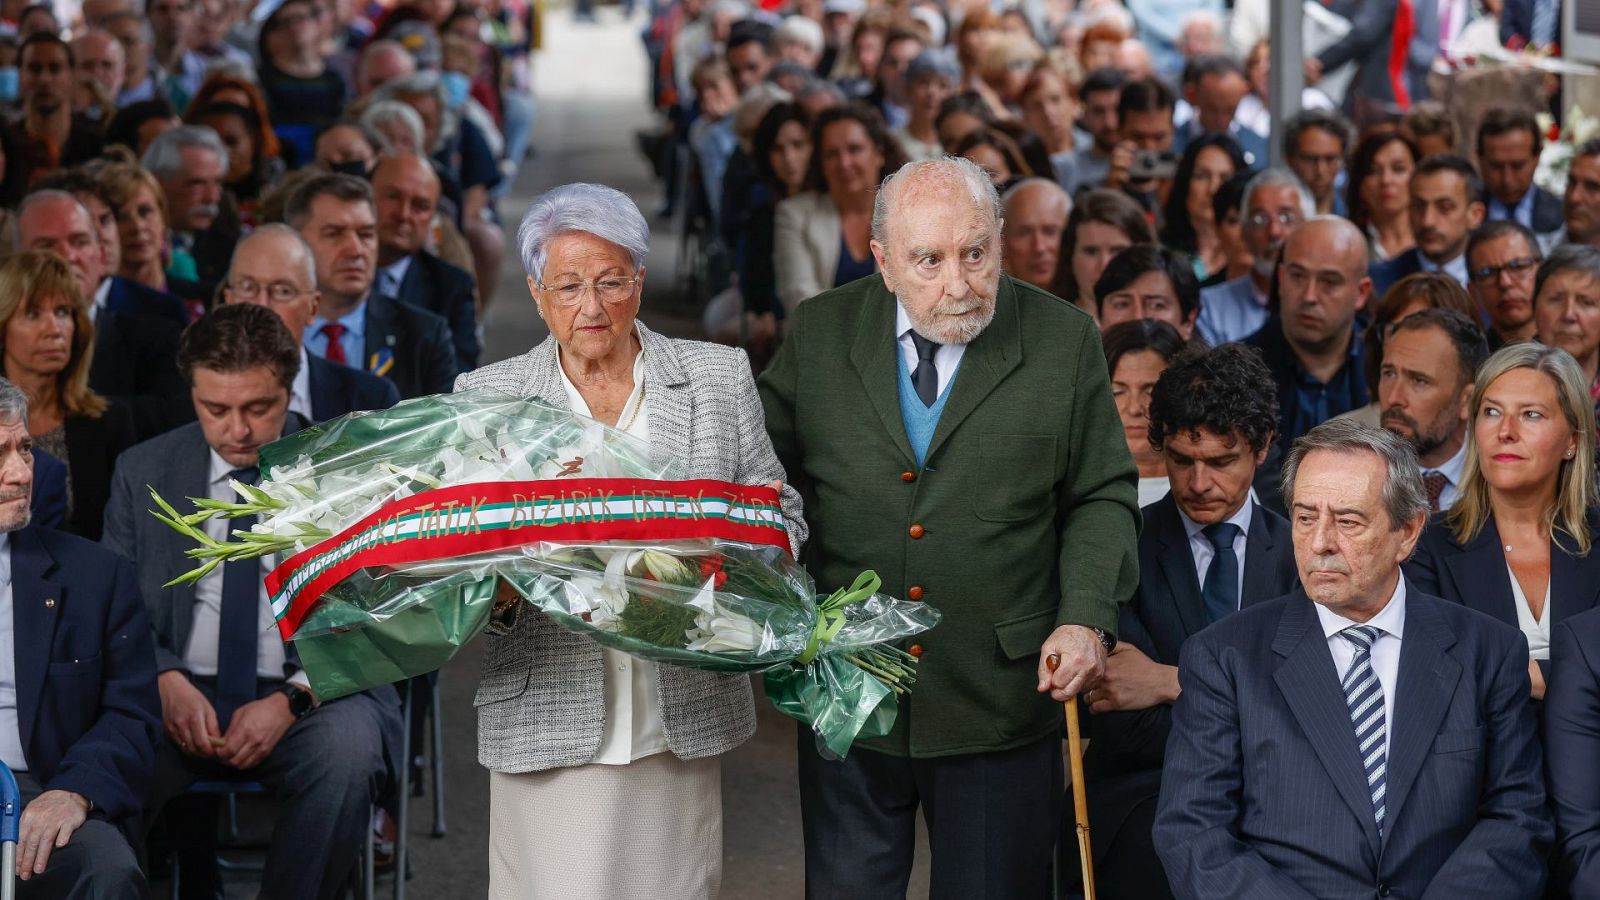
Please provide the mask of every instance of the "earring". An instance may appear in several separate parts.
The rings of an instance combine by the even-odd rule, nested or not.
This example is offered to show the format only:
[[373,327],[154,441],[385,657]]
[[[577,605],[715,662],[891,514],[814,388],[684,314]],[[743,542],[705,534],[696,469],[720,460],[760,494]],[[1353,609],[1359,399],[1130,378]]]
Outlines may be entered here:
[[1570,449],[1566,452],[1565,457],[1568,459],[1572,459],[1574,456],[1574,451]]

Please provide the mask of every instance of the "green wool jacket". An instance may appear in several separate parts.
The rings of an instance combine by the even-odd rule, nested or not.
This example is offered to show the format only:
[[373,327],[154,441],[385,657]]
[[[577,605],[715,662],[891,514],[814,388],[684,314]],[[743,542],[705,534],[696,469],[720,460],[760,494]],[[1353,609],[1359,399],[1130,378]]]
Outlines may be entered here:
[[1039,739],[1061,728],[1061,706],[1036,691],[1040,645],[1059,624],[1077,624],[1115,631],[1118,608],[1135,590],[1137,579],[1137,476],[1114,404],[1099,336],[1089,315],[1009,275],[1001,277],[993,323],[967,347],[921,470],[917,468],[899,409],[895,298],[876,274],[810,298],[798,306],[783,347],[759,382],[768,431],[791,481],[802,492],[811,536],[801,556],[823,594],[847,585],[865,568],[878,571],[887,595],[931,603],[944,615],[941,624],[912,641],[922,648],[917,682],[890,735],[861,745],[898,756],[931,757],[1008,749]]

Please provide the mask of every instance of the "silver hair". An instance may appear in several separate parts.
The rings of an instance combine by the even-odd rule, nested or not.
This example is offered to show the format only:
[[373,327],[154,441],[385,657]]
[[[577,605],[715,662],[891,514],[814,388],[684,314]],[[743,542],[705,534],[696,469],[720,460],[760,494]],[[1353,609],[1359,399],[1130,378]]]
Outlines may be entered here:
[[1302,181],[1290,170],[1283,168],[1268,168],[1254,175],[1247,183],[1242,194],[1239,207],[1241,218],[1248,216],[1248,211],[1251,201],[1258,190],[1265,187],[1289,186],[1295,189],[1300,199],[1302,219],[1311,219],[1315,214],[1315,203],[1312,194]]
[[210,151],[225,165],[228,158],[227,149],[215,131],[211,127],[195,125],[183,125],[164,132],[153,140],[141,159],[140,164],[160,180],[183,173],[185,166],[182,155],[182,149],[197,148]]
[[81,201],[72,193],[57,189],[40,189],[27,194],[19,204],[14,217],[17,224],[12,230],[12,249],[19,253],[23,248],[23,240],[20,224],[27,211],[33,207],[46,202],[64,201],[72,204],[82,211],[91,231],[95,234],[98,243],[98,229],[94,227],[93,218]]
[[517,244],[525,272],[537,281],[542,278],[549,241],[562,234],[587,233],[620,246],[628,253],[635,271],[643,267],[649,246],[650,236],[648,223],[632,199],[616,189],[599,184],[573,183],[554,188],[535,198],[517,230]]
[[0,378],[0,422],[27,424],[29,403],[26,393],[16,385],[7,379]]
[[791,15],[783,20],[774,31],[774,41],[781,43],[786,41],[804,46],[814,52],[823,52],[825,44],[825,38],[821,25],[810,19],[800,15]]
[[1006,216],[1010,215],[1012,204],[1024,189],[1037,186],[1047,190],[1063,202],[1069,216],[1073,205],[1071,197],[1054,179],[1032,176],[1020,180],[1007,189],[1000,199],[1003,212]]
[[259,225],[253,231],[238,242],[230,259],[229,274],[230,278],[237,259],[245,244],[258,236],[273,235],[288,237],[298,246],[304,260],[306,282],[315,288],[317,281],[314,252],[299,231],[286,224],[276,222]]
[[398,52],[414,62],[414,58],[402,43],[396,40],[388,38],[380,38],[370,42],[362,50],[357,61],[357,76],[359,81],[363,81],[370,61],[381,53],[393,53]]
[[995,187],[986,172],[975,163],[962,157],[945,156],[938,159],[908,163],[884,179],[876,194],[871,225],[871,238],[886,246],[889,220],[902,186],[910,179],[924,172],[933,172],[953,176],[966,182],[975,205],[988,212],[993,222],[998,222],[1001,217],[999,196]]
[[[380,139],[384,144],[378,148],[381,152],[410,152],[419,156],[424,154],[425,127],[420,115],[415,109],[399,100],[383,99],[370,103],[362,112],[359,119],[359,125]],[[413,136],[413,147],[394,147],[383,127],[396,123],[404,128]]]
[[1347,454],[1369,452],[1377,455],[1385,464],[1386,476],[1380,498],[1394,530],[1420,516],[1426,516],[1430,508],[1415,450],[1407,440],[1386,429],[1360,424],[1351,419],[1337,418],[1320,424],[1295,441],[1284,462],[1281,473],[1281,486],[1286,508],[1293,512],[1295,483],[1301,461],[1311,452],[1318,450]]
[[[441,144],[454,135],[459,123],[459,114],[450,107],[449,100],[438,71],[424,70],[385,83],[373,91],[371,96],[374,103],[388,100],[404,102],[399,99],[408,96],[432,95],[437,101],[440,114],[438,134],[435,139]],[[423,155],[425,151],[419,150],[417,155]],[[430,151],[435,148],[425,148]]]

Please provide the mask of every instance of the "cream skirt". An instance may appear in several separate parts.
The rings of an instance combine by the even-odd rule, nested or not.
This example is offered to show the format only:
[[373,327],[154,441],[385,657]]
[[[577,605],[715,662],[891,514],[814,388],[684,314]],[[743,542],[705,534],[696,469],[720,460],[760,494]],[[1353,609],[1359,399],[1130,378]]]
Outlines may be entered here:
[[595,764],[519,774],[491,772],[490,900],[714,900],[719,892],[722,863],[722,814],[719,758],[682,760],[665,751],[619,766]]

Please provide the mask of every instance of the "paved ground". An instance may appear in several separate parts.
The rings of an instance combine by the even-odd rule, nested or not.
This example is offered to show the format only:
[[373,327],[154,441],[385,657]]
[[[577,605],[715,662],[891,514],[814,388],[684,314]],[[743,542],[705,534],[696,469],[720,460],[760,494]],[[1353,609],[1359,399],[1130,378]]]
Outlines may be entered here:
[[[575,25],[563,10],[551,14],[545,49],[536,62],[536,158],[525,166],[512,193],[501,205],[511,236],[530,198],[550,186],[576,181],[600,181],[630,193],[648,215],[661,200],[634,140],[634,131],[653,125],[645,94],[647,62],[637,34],[642,20],[624,24],[615,7],[605,7],[599,25]],[[758,736],[724,760],[725,866],[722,900],[797,900],[803,896],[802,844],[795,774],[795,723],[776,712],[760,698]],[[484,896],[487,885],[488,777],[476,762],[472,698],[480,655],[472,646],[444,669],[442,681],[448,836],[431,838],[431,796],[413,802],[410,898],[463,900]],[[513,250],[486,318],[486,363],[522,353],[545,337]],[[668,223],[652,222],[655,232],[648,268],[643,317],[653,328],[673,335],[694,336],[698,330],[697,316],[678,299],[674,284],[678,243]],[[909,897],[927,896],[925,863],[914,874]],[[253,897],[252,885],[230,885],[229,897]],[[390,881],[381,880],[379,897],[389,897]],[[246,832],[256,830],[246,809]]]

